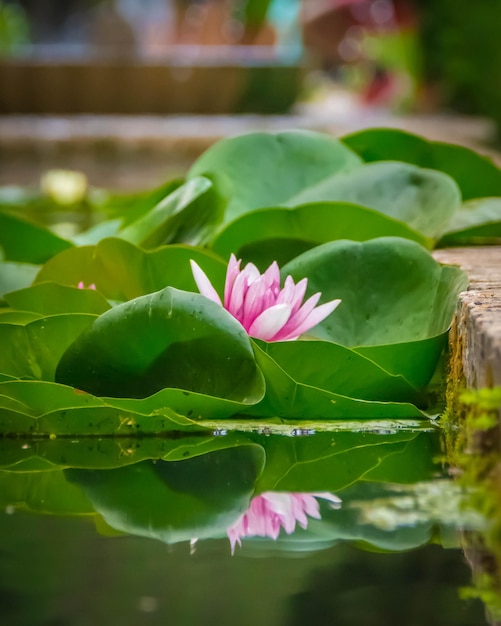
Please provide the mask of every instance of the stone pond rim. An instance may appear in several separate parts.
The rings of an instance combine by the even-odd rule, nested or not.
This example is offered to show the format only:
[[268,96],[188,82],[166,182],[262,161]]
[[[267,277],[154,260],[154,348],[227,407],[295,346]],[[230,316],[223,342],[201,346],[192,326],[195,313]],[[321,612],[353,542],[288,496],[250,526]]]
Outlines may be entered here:
[[433,253],[434,258],[441,263],[457,265],[467,273],[469,280],[468,289],[460,294],[450,336],[450,369],[448,391],[449,405],[455,403],[458,395],[464,388],[475,389],[501,387],[501,246],[479,246],[477,247],[451,248],[438,250]]

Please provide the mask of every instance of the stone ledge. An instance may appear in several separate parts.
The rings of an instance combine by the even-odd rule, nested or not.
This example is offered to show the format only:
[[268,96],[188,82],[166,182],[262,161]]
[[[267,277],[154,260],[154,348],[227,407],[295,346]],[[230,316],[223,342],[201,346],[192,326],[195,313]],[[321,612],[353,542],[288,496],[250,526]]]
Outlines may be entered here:
[[451,334],[451,372],[455,379],[451,384],[461,386],[462,379],[466,387],[476,389],[501,386],[501,246],[486,247],[456,248],[439,250],[434,253],[435,259],[442,263],[460,266],[468,275],[470,282],[468,290],[460,294],[456,315]]

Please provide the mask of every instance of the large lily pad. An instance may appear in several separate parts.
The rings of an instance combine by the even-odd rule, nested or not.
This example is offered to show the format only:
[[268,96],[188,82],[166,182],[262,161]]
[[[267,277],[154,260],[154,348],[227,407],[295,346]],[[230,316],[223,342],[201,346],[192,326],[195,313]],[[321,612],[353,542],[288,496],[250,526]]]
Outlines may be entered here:
[[57,368],[56,380],[100,396],[144,398],[167,387],[243,402],[256,402],[262,395],[264,390],[262,377],[255,362],[249,338],[239,323],[221,307],[198,294],[184,292],[168,287],[163,290],[120,305],[100,316],[88,331],[81,336],[64,354]]
[[441,171],[454,178],[460,188],[464,200],[488,196],[501,196],[501,171],[492,161],[489,157],[483,156],[468,148],[461,146],[442,142],[430,141],[410,133],[394,129],[386,129],[382,128],[358,131],[342,138],[343,142],[362,157],[367,162],[393,160],[398,160]]
[[213,180],[217,188],[229,199],[224,221],[230,221],[243,214],[257,208],[276,206],[285,202],[306,187],[338,172],[356,167],[361,163],[361,159],[352,151],[339,141],[326,135],[309,131],[288,131],[275,133],[253,133],[219,141],[202,155],[195,163],[188,174],[188,178],[205,176]]
[[324,341],[297,341],[295,342],[277,342],[271,343],[259,342],[260,347],[290,376],[297,382],[353,398],[376,401],[410,402],[417,403],[420,399],[416,390],[403,376],[392,374],[359,353],[336,343]]
[[[245,413],[255,417],[261,417],[305,420],[354,419],[409,418],[424,418],[425,416],[415,405],[405,402],[377,401],[361,400],[297,381],[283,369],[267,354],[256,345],[255,348],[257,361],[265,377],[266,385],[266,394],[262,401],[255,405],[248,408]],[[357,372],[353,368],[352,375],[356,376]]]
[[427,237],[438,238],[461,203],[461,194],[455,181],[447,175],[437,171],[399,162],[388,161],[366,164],[350,171],[339,173],[303,190],[297,195],[286,202],[290,206],[325,201],[344,201],[369,207],[402,222]]
[[109,309],[110,305],[100,293],[91,289],[81,289],[61,285],[54,283],[41,283],[30,287],[5,294],[4,299],[11,308],[18,311],[38,313],[43,316],[55,315],[66,313],[86,313],[98,315]]
[[214,228],[221,220],[224,213],[224,203],[215,191],[211,181],[203,177],[195,177],[173,191],[152,208],[116,235],[122,238],[144,248],[153,248],[161,244],[176,243],[187,243],[193,245],[198,245],[203,243],[208,239]]
[[117,237],[101,240],[96,246],[86,246],[66,251],[52,259],[44,265],[36,278],[36,282],[54,281],[62,284],[77,286],[81,280],[86,285],[95,284],[98,290],[110,300],[119,301],[129,300],[161,289],[167,286],[193,291],[197,289],[188,263],[192,259],[199,263],[217,288],[222,288],[225,279],[226,265],[213,253],[198,248],[185,245],[174,245],[164,246],[156,250],[147,252]]
[[6,260],[34,264],[42,263],[63,250],[72,247],[72,243],[57,236],[45,228],[8,212],[0,211],[0,247],[4,249]]
[[429,244],[427,238],[400,221],[369,208],[344,202],[320,202],[294,207],[278,207],[257,210],[244,215],[227,225],[215,238],[210,247],[226,259],[232,253],[246,261],[254,261],[262,270],[275,260],[281,265],[314,246],[334,240],[343,239],[362,241],[381,236],[396,236],[411,239],[423,245]]
[[423,248],[411,241],[391,238],[381,238],[362,243],[343,241],[328,243],[306,252],[284,266],[283,273],[292,275],[296,280],[308,276],[308,293],[322,292],[322,300],[341,298],[342,302],[335,312],[309,332],[315,337],[352,347],[393,374],[403,374],[414,386],[423,387],[429,382],[446,341],[446,333],[452,320],[459,292],[467,287],[467,277],[459,268],[439,265]]
[[497,243],[501,242],[501,197],[486,197],[466,202],[456,211],[439,243],[440,246],[463,245],[468,244]]
[[[181,413],[194,413],[191,408],[194,404],[190,393],[186,397],[181,390],[165,390],[151,397],[131,403],[128,399],[112,398],[100,398],[68,386],[44,381],[26,380],[5,380],[0,385],[0,433],[12,435],[65,436],[136,436],[151,434],[164,436],[172,431],[195,431],[206,434],[209,427],[199,425],[190,418],[175,412],[177,405]],[[221,416],[226,417],[233,414],[241,407],[241,403],[205,396],[198,402],[205,414],[215,419]]]
[[0,297],[11,291],[24,288],[32,284],[40,268],[38,265],[26,263],[9,262],[1,260],[4,257],[0,248]]
[[54,379],[54,373],[59,359],[71,343],[96,319],[96,315],[72,313],[39,318],[24,325],[4,323],[0,325],[0,344],[2,348],[0,352],[0,371],[11,376],[33,378],[50,381]]
[[308,276],[308,293],[322,292],[322,300],[341,298],[342,302],[333,314],[310,332],[313,336],[349,346],[368,346],[421,340],[444,332],[450,325],[455,308],[458,294],[467,284],[467,277],[459,268],[441,265],[422,247],[408,240],[385,237],[363,242],[340,241],[328,243],[306,252],[284,266],[282,273],[298,279]]

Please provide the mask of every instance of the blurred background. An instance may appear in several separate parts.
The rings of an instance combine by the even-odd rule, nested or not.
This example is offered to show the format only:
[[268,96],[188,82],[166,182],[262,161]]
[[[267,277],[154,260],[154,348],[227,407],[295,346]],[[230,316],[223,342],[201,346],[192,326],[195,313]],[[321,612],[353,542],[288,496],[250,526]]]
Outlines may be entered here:
[[[44,168],[65,164],[85,171],[100,184],[134,188],[157,183],[166,174],[182,172],[198,154],[219,137],[258,128],[305,127],[341,134],[365,126],[397,126],[434,138],[477,146],[498,146],[501,121],[501,3],[490,0],[309,0],[23,0],[0,0],[0,184],[29,182]],[[114,154],[119,149],[128,173],[122,175]],[[103,161],[94,173],[90,171],[97,158]],[[162,150],[161,164],[155,151]]]

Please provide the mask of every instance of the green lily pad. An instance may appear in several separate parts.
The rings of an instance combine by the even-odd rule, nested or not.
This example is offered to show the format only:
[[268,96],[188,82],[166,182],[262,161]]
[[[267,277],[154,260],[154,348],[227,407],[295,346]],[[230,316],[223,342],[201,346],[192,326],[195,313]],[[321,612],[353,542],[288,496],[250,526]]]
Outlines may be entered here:
[[39,319],[44,316],[38,313],[23,311],[13,310],[9,308],[0,309],[0,324],[4,323],[24,325],[28,323],[37,319]]
[[365,346],[355,347],[354,351],[376,363],[385,370],[395,375],[400,375],[412,385],[419,389],[424,389],[433,377],[443,352],[447,345],[448,330],[441,333],[420,340],[395,343],[384,345]]
[[403,239],[381,238],[362,243],[343,241],[328,243],[306,252],[282,268],[283,275],[291,274],[295,280],[308,276],[308,293],[322,292],[322,302],[341,297],[342,301],[333,314],[309,332],[314,337],[352,347],[391,373],[404,375],[411,384],[422,387],[429,382],[446,339],[445,335],[451,323],[459,292],[467,287],[467,277],[459,268],[439,265],[420,245]]
[[[256,345],[255,348],[257,361],[264,375],[266,383],[266,393],[262,401],[241,412],[255,417],[280,418],[292,420],[369,419],[394,418],[415,418],[422,419],[426,416],[414,405],[406,402],[374,401],[363,400],[336,393],[299,382],[293,378],[267,354]],[[353,368],[352,375],[356,376],[357,372]]]
[[60,238],[45,228],[18,216],[5,211],[0,211],[0,246],[5,251],[5,260],[33,264],[41,264],[60,252],[71,247],[72,243]]
[[485,197],[463,203],[453,216],[439,243],[439,246],[449,246],[471,244],[501,243],[501,197]]
[[259,342],[260,347],[290,376],[297,382],[353,398],[376,401],[411,402],[415,403],[419,401],[419,395],[414,387],[402,376],[389,373],[374,362],[354,351],[341,345],[324,341],[298,341],[294,342],[277,342],[271,343]]
[[342,138],[342,142],[356,152],[367,162],[393,160],[398,160],[441,171],[454,178],[460,188],[463,199],[467,200],[487,196],[501,196],[501,171],[489,157],[484,156],[466,147],[442,142],[430,141],[410,133],[394,129],[386,129],[382,128],[358,131]]
[[195,177],[173,191],[152,208],[116,235],[143,248],[152,248],[161,244],[176,243],[186,243],[192,245],[198,245],[203,243],[207,240],[217,224],[221,221],[224,213],[224,202],[215,191],[213,183],[209,179],[202,177]]
[[140,436],[146,434],[162,434],[175,430],[196,430],[206,432],[217,427],[197,423],[200,418],[215,420],[228,418],[248,406],[248,402],[240,402],[174,389],[164,389],[144,399],[116,398],[100,398],[69,386],[45,381],[11,379],[0,382],[0,433],[19,434],[36,434],[46,436],[86,436],[119,435]]
[[58,361],[67,348],[95,319],[96,315],[71,313],[38,318],[23,325],[10,323],[0,324],[0,343],[3,347],[0,353],[0,372],[19,378],[24,377],[48,380],[54,380],[54,374]]
[[336,342],[346,346],[366,346],[415,341],[437,335],[447,330],[452,320],[458,294],[467,284],[467,277],[459,268],[441,265],[422,247],[408,240],[385,237],[364,242],[338,241],[318,246],[293,260],[282,269],[283,275],[291,275],[295,280],[308,276],[308,293],[322,292],[321,302],[341,297],[342,302],[332,315],[309,332],[315,337]]
[[80,289],[61,285],[54,283],[40,283],[28,288],[5,294],[4,299],[12,309],[28,312],[34,312],[46,316],[67,313],[86,313],[98,315],[109,309],[110,305],[104,297],[96,291],[91,289]]
[[371,208],[402,222],[427,237],[438,238],[461,203],[461,194],[455,181],[444,173],[404,163],[387,161],[366,164],[350,171],[339,173],[303,190],[297,195],[286,202],[290,207],[308,203],[327,201],[342,201],[361,205]]
[[243,214],[258,208],[276,206],[285,202],[306,187],[318,182],[335,173],[357,167],[361,162],[360,158],[352,151],[339,141],[326,135],[309,131],[288,131],[275,133],[253,133],[221,140],[205,152],[194,164],[188,174],[188,179],[203,175],[214,181],[217,188],[229,201],[226,209],[225,222],[230,221]]
[[281,266],[308,249],[333,240],[344,239],[363,241],[381,236],[396,236],[411,239],[423,245],[429,245],[429,240],[403,223],[369,208],[342,202],[321,202],[289,208],[283,207],[260,209],[244,215],[227,225],[216,237],[211,244],[212,249],[224,258],[229,258],[231,252],[245,261],[252,261],[262,269],[267,268],[275,259]]
[[21,263],[2,261],[0,258],[0,297],[9,292],[27,287],[31,285],[40,269],[40,266],[27,263]]
[[98,396],[144,398],[167,387],[245,403],[254,403],[262,397],[264,390],[262,377],[255,362],[249,338],[239,323],[221,307],[203,296],[168,287],[163,290],[120,305],[102,315],[63,355],[56,370],[56,381],[82,389]]
[[112,301],[120,301],[129,300],[170,286],[189,291],[197,290],[190,268],[190,259],[194,260],[202,267],[216,287],[223,288],[226,272],[226,264],[213,253],[198,248],[185,245],[173,245],[165,246],[153,251],[146,252],[123,240],[111,237],[100,242],[95,246],[87,246],[66,251],[52,259],[43,266],[36,278],[36,282],[52,281],[67,285],[77,286],[81,280],[86,285],[95,284],[100,293]]

